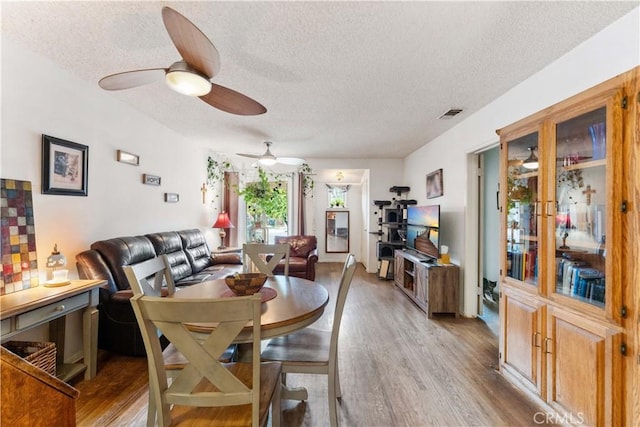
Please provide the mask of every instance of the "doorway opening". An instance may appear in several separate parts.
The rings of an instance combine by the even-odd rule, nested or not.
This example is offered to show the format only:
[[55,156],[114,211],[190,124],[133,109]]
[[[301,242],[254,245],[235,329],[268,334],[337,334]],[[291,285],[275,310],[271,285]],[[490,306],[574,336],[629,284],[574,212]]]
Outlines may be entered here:
[[495,146],[478,154],[478,166],[480,170],[478,178],[479,215],[478,220],[478,279],[482,290],[478,300],[478,316],[483,319],[489,328],[498,336],[500,328],[499,315],[499,294],[500,290],[499,279],[499,238],[500,234],[499,191],[500,153],[499,146]]

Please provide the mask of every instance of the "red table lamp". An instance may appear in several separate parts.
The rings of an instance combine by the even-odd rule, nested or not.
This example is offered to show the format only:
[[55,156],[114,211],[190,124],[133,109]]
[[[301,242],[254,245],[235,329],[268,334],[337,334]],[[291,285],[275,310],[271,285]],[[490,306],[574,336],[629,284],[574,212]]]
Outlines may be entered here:
[[225,236],[226,238],[226,233],[225,229],[231,228],[235,228],[233,224],[232,224],[228,215],[229,214],[224,211],[218,214],[218,216],[215,222],[212,227],[212,228],[216,229],[220,229],[219,236],[220,234],[221,243],[218,249],[225,249],[224,241]]

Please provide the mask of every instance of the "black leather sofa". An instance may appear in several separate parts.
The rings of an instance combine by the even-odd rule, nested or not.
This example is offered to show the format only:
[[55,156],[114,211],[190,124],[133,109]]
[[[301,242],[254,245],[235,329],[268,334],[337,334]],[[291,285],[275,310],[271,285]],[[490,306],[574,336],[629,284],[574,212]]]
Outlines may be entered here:
[[151,258],[166,254],[170,262],[172,275],[177,287],[182,287],[226,276],[242,270],[241,254],[212,254],[201,231],[197,229],[187,230],[154,233],[141,236],[127,236],[94,242],[87,251],[83,251],[76,256],[76,261],[79,277],[83,279],[102,279],[107,281],[107,285],[100,289],[99,302],[99,324],[98,347],[125,355],[142,356],[146,354],[138,326],[129,300],[133,295],[122,267],[136,264]]

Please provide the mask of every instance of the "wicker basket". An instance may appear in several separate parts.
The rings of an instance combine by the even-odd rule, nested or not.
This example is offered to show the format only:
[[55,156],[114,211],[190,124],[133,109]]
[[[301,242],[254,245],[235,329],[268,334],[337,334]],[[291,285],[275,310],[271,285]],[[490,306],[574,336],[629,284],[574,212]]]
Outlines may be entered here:
[[10,341],[2,345],[10,351],[21,357],[28,362],[41,369],[53,376],[56,376],[56,348],[55,343],[49,342],[36,342],[14,341]]

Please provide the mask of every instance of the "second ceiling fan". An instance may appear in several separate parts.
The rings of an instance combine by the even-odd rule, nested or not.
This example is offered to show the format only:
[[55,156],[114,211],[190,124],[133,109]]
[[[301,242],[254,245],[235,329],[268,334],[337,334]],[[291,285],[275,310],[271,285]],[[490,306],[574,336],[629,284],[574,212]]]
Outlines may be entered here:
[[270,152],[270,147],[273,143],[270,141],[266,141],[263,143],[267,146],[265,153],[260,155],[251,154],[235,153],[240,156],[257,159],[260,164],[269,166],[278,163],[288,165],[301,165],[305,163],[305,159],[293,157],[277,157]]
[[188,19],[176,11],[168,7],[163,7],[162,16],[165,27],[171,39],[183,59],[175,62],[168,68],[158,68],[134,70],[110,75],[103,78],[99,81],[99,86],[106,90],[119,90],[131,88],[155,82],[164,78],[167,84],[174,90],[182,94],[199,97],[203,101],[216,108],[229,113],[240,115],[258,115],[267,112],[266,108],[256,101],[236,91],[211,82],[212,78],[220,71],[220,58],[217,50],[211,41]]

